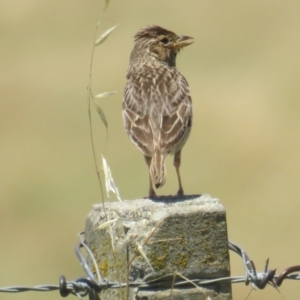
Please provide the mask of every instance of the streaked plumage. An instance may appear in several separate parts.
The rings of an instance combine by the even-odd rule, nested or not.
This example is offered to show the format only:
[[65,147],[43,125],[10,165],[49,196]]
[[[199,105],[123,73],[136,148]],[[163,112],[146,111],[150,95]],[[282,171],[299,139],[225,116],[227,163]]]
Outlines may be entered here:
[[174,154],[174,165],[177,172],[179,184],[179,189],[178,194],[183,195],[179,171],[181,150],[185,143],[190,133],[192,122],[192,104],[188,84],[186,80],[176,67],[176,56],[180,49],[192,43],[190,37],[184,36],[178,36],[174,33],[158,26],[152,26],[141,30],[135,35],[135,43],[130,58],[130,62],[127,74],[127,82],[124,93],[124,98],[122,108],[124,124],[126,130],[131,140],[143,154],[150,171],[150,183],[149,196],[154,198],[155,194],[152,186],[152,182],[157,189],[164,185],[166,178],[166,174],[164,160],[168,154]]

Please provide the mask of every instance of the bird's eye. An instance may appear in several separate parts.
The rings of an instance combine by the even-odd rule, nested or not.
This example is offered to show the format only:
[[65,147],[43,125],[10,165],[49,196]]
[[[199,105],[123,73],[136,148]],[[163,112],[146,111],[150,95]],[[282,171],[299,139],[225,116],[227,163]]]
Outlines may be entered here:
[[164,38],[160,41],[164,44],[168,44],[169,42],[168,38]]

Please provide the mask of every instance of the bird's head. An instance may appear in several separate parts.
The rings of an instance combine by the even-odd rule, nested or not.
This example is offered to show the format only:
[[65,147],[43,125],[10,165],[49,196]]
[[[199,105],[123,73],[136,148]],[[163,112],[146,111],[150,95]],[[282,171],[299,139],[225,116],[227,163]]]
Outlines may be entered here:
[[134,49],[132,54],[132,58],[141,58],[141,53],[149,57],[153,57],[162,63],[166,64],[170,66],[175,66],[177,53],[183,48],[193,43],[192,38],[188,36],[177,36],[174,32],[170,31],[158,26],[151,26],[143,29],[136,33],[135,37],[135,44]]

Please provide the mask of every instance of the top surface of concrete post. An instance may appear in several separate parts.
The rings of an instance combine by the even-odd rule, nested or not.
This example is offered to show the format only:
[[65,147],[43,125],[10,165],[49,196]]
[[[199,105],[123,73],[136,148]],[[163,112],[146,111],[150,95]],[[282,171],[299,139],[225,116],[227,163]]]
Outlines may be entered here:
[[[202,196],[187,197],[158,200],[143,199],[131,201],[105,203],[105,212],[102,204],[94,205],[86,221],[86,241],[95,256],[101,276],[109,281],[120,282],[144,282],[158,279],[163,286],[155,289],[128,289],[109,289],[101,293],[101,299],[156,299],[163,299],[172,292],[173,299],[204,299],[208,296],[212,299],[231,299],[231,289],[230,284],[221,284],[199,289],[190,284],[187,289],[172,289],[172,282],[175,271],[177,280],[181,279],[181,275],[190,279],[218,278],[230,275],[226,218],[225,210],[218,200],[206,195]],[[115,220],[101,230],[96,228],[101,224],[108,224],[106,220]],[[187,294],[182,298],[183,292]]]

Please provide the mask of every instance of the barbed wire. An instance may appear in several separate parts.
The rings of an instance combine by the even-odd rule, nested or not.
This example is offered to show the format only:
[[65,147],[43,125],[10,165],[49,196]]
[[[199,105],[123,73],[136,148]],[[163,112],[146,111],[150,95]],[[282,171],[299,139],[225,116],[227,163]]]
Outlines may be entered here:
[[[88,295],[90,300],[100,300],[99,295],[102,290],[125,287],[138,288],[145,288],[180,287],[195,285],[202,286],[213,284],[228,283],[239,283],[243,282],[247,285],[251,284],[254,289],[264,289],[268,284],[277,289],[286,279],[295,280],[300,280],[300,273],[296,274],[291,273],[300,272],[300,265],[291,266],[282,271],[279,275],[276,275],[276,269],[268,269],[269,259],[267,259],[263,272],[257,272],[254,263],[241,247],[232,242],[228,241],[228,248],[237,254],[242,258],[245,271],[245,276],[235,276],[210,279],[199,279],[187,280],[179,279],[175,281],[167,279],[171,274],[157,280],[145,282],[137,282],[121,283],[108,281],[102,278],[95,259],[91,251],[82,237],[84,231],[78,234],[80,241],[75,247],[75,251],[81,265],[86,273],[87,277],[81,277],[73,281],[67,282],[65,276],[60,276],[58,285],[41,285],[32,287],[14,286],[0,288],[0,293],[15,293],[32,291],[39,292],[45,292],[59,290],[61,296],[66,297],[71,294],[76,296],[80,299]],[[84,248],[89,253],[96,271],[97,279],[95,277],[86,259],[82,253],[80,248]]]

